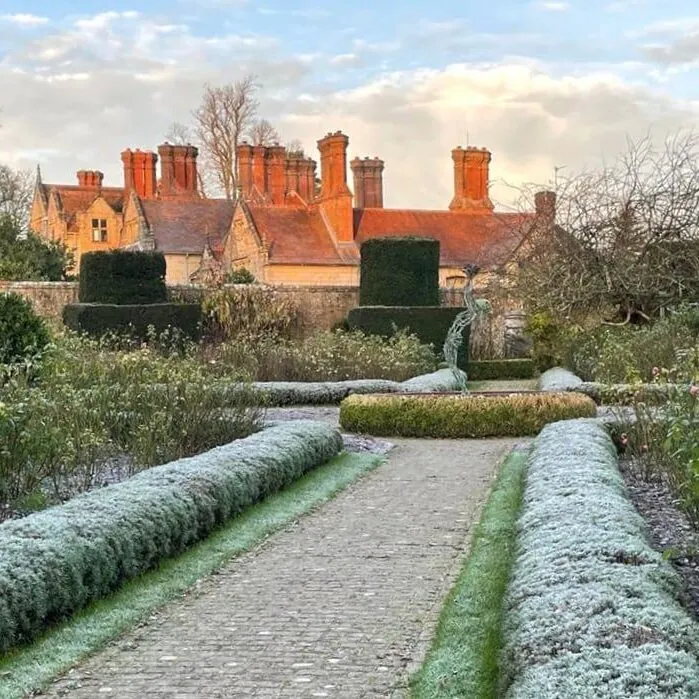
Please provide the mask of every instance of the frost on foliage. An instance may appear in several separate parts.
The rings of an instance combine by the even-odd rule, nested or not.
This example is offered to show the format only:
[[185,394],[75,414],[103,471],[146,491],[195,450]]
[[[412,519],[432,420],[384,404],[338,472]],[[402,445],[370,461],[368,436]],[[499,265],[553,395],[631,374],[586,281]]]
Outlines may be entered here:
[[451,369],[442,369],[431,373],[421,375],[405,381],[400,384],[400,392],[427,392],[456,391],[460,389]]
[[98,599],[156,564],[160,560],[180,552],[208,535],[212,529],[336,455],[342,448],[342,438],[337,430],[323,422],[301,420],[286,422],[205,453],[146,470],[125,481],[77,496],[63,505],[0,525],[0,652],[39,633],[46,624],[65,617],[91,601]]
[[348,396],[354,394],[394,393],[401,392],[429,392],[454,391],[459,388],[450,369],[443,369],[432,373],[418,376],[403,382],[377,379],[370,379],[327,382],[259,382],[251,384],[254,389],[265,397],[268,405],[282,406],[287,405],[305,405],[338,404]]
[[565,391],[570,389],[583,383],[581,379],[569,370],[559,367],[554,367],[544,372],[539,378],[539,389],[545,391]]
[[542,431],[531,454],[521,514],[518,523],[518,552],[505,601],[501,671],[502,693],[508,699],[587,697],[699,697],[699,628],[677,601],[680,584],[675,572],[647,542],[644,522],[626,496],[613,443],[604,428],[593,420],[574,420],[551,424]]
[[354,380],[331,382],[258,382],[252,384],[253,388],[265,397],[269,405],[281,406],[288,405],[305,405],[334,404],[339,403],[350,394],[387,393],[398,391],[401,384],[397,382],[386,380]]

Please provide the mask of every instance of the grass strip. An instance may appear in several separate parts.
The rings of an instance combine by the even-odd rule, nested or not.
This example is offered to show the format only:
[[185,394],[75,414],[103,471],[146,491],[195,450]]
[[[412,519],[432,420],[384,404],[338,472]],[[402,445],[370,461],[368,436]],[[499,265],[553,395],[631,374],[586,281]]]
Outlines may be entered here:
[[493,699],[496,695],[498,672],[498,659],[501,643],[502,604],[514,559],[516,540],[516,525],[523,494],[528,453],[517,451],[509,454],[503,462],[479,523],[474,533],[469,554],[441,612],[434,641],[422,666],[411,680],[411,698],[416,699]]
[[64,672],[88,655],[93,653],[163,605],[181,595],[199,579],[214,572],[230,560],[259,544],[268,536],[319,505],[331,499],[352,482],[375,468],[385,460],[383,456],[343,453],[326,464],[308,473],[291,486],[251,508],[205,540],[178,557],[163,562],[159,567],[128,583],[116,593],[78,613],[73,618],[49,631],[30,645],[12,651],[0,659],[0,699],[20,699],[30,692],[45,688],[55,676]]

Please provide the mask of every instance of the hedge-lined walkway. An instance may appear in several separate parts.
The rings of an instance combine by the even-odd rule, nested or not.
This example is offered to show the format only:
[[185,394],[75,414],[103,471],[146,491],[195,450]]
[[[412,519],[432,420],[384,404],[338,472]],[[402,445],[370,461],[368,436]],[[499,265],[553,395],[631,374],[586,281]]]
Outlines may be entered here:
[[439,609],[468,541],[469,530],[488,489],[496,465],[517,441],[499,440],[399,440],[387,463],[314,513],[269,540],[263,547],[234,561],[215,576],[202,582],[187,598],[166,607],[146,625],[126,635],[54,684],[47,696],[84,698],[109,697],[149,699],[245,697],[404,697],[407,674],[421,660]]

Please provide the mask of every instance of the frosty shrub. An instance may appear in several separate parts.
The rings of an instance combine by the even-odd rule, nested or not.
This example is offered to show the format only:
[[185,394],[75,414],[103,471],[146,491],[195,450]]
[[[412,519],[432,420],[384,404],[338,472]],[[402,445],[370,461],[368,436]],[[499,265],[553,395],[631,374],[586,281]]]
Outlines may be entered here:
[[64,618],[154,566],[163,559],[178,554],[205,537],[216,527],[330,459],[343,448],[340,433],[326,422],[294,421],[275,426],[246,438],[201,454],[147,470],[121,483],[79,495],[62,505],[0,525],[0,652],[36,636],[47,624]]
[[518,523],[518,553],[505,602],[500,696],[510,699],[584,699],[666,697],[687,698],[699,696],[699,628],[677,601],[680,584],[672,568],[646,541],[644,521],[627,498],[612,440],[602,426],[591,420],[573,420],[550,425],[542,431],[531,454],[522,509]]
[[543,372],[539,378],[539,389],[545,391],[565,391],[570,389],[583,383],[580,378],[568,370],[560,367],[555,367]]

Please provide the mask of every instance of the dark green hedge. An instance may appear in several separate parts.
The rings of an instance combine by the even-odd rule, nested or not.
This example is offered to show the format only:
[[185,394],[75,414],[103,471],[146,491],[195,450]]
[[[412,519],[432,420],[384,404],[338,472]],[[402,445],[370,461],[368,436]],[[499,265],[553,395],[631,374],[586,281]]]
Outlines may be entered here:
[[419,237],[407,237],[403,238],[376,238],[364,242],[361,247],[361,262],[359,306],[438,306],[440,302],[439,295],[439,271],[440,245],[438,240]]
[[39,634],[46,626],[109,594],[127,581],[206,538],[215,528],[335,456],[342,448],[342,439],[336,428],[321,422],[290,421],[194,457],[183,459],[144,471],[118,484],[90,491],[64,504],[0,525],[0,653]]
[[99,337],[111,331],[117,332],[129,330],[138,338],[147,339],[148,325],[152,325],[158,334],[170,327],[179,329],[188,337],[196,340],[200,337],[202,315],[201,306],[197,304],[181,304],[169,303],[126,305],[92,304],[67,304],[63,311],[63,320],[66,326],[77,332],[83,332],[95,337]]
[[121,250],[87,252],[81,256],[79,278],[79,301],[84,303],[127,304],[140,304],[161,303],[167,301],[167,289],[165,284],[166,262],[162,253],[156,252]]
[[529,379],[534,377],[535,371],[535,366],[531,359],[523,358],[521,359],[509,359],[470,361],[467,370],[469,380],[477,381],[482,380],[515,379]]
[[[436,353],[441,354],[445,338],[457,314],[466,309],[459,307],[442,307],[438,306],[422,307],[375,306],[361,306],[351,310],[347,319],[350,329],[362,331],[366,333],[388,337],[394,334],[395,329],[406,329],[418,336],[423,343],[432,344]],[[464,331],[462,344],[459,351],[458,360],[458,367],[467,371],[470,328],[467,327]]]

